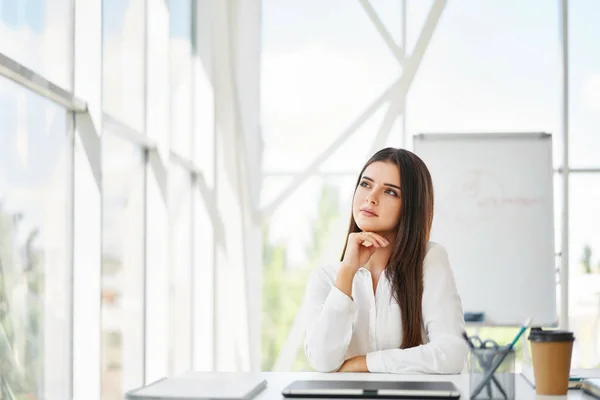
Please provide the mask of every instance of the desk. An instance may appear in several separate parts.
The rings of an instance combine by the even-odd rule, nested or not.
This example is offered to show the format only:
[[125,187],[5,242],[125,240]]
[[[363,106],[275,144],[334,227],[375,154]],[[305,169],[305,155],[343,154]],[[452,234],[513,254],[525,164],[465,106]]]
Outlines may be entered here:
[[[280,400],[284,397],[280,394],[283,388],[295,380],[310,380],[314,379],[333,380],[400,380],[433,381],[437,380],[453,382],[461,392],[461,400],[467,400],[469,391],[469,378],[468,374],[456,375],[401,375],[385,374],[363,373],[344,373],[326,374],[306,372],[289,373],[281,372],[265,372],[261,374],[267,380],[268,384],[267,388],[254,399],[259,400]],[[578,390],[570,390],[567,396],[538,396],[533,389],[524,379],[520,374],[516,374],[515,379],[516,400],[589,400],[594,398]]]

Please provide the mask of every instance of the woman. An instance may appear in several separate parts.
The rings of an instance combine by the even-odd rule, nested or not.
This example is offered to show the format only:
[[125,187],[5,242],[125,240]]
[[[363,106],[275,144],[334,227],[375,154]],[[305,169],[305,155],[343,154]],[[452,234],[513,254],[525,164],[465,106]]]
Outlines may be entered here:
[[438,373],[443,374],[460,373],[465,364],[468,348],[462,336],[464,325],[462,306],[446,251],[441,245],[428,241],[432,225],[434,204],[432,182],[428,169],[420,158],[407,150],[387,148],[376,153],[367,163],[361,172],[354,193],[349,231],[340,264],[317,269],[311,274],[306,293],[306,304],[309,321],[305,342],[305,352],[311,367],[321,372],[334,372]]

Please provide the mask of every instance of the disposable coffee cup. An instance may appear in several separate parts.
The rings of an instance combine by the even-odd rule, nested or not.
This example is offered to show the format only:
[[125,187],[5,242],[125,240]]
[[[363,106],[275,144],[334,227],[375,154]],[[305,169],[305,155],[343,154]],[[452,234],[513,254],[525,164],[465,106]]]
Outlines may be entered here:
[[555,330],[543,330],[539,329],[532,329],[528,338],[531,345],[536,392],[538,395],[566,395],[568,390],[569,378],[573,345],[575,339],[572,332]]

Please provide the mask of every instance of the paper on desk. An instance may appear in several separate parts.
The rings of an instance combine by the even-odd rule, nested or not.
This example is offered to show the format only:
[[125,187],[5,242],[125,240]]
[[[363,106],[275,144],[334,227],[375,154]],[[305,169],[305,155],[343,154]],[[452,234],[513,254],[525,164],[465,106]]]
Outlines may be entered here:
[[[572,369],[570,373],[570,378],[600,378],[600,369]],[[532,366],[524,365],[522,369],[521,373],[528,383],[535,389],[535,381],[534,374]],[[577,383],[569,383],[569,388],[578,387]]]

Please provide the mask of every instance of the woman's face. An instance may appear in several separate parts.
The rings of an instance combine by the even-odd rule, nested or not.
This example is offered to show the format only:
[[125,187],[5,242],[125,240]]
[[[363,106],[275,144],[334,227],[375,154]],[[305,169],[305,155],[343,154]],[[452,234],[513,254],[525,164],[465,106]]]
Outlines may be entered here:
[[359,228],[363,231],[374,232],[382,234],[394,232],[399,222],[401,210],[400,181],[400,173],[398,167],[392,163],[378,161],[370,164],[364,171],[354,195],[352,208],[354,219]]

